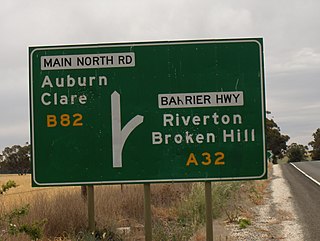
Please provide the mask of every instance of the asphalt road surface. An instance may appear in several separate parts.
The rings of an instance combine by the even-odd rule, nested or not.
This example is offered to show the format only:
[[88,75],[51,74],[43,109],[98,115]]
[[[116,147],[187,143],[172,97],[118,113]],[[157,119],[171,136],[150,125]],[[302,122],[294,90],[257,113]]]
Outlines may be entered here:
[[320,241],[320,161],[313,161],[311,162],[301,162],[292,164],[285,164],[281,166],[283,173],[284,178],[286,179],[290,187],[293,197],[294,202],[296,206],[297,213],[304,232],[306,241]]

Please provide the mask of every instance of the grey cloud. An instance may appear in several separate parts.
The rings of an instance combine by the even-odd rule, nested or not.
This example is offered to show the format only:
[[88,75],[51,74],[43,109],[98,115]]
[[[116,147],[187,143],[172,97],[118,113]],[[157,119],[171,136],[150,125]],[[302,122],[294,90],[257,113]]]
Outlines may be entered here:
[[2,2],[0,10],[0,30],[1,34],[0,43],[1,52],[0,57],[0,107],[1,111],[0,126],[0,149],[15,142],[23,143],[29,138],[28,89],[28,46],[87,43],[185,39],[252,37],[260,36],[264,37],[264,41],[267,101],[267,109],[271,111],[280,127],[296,141],[301,141],[305,144],[311,140],[311,135],[315,128],[320,127],[319,104],[318,98],[320,66],[319,29],[320,17],[318,13],[320,2],[316,0],[282,0],[258,1],[254,0],[236,1],[213,1],[209,0],[199,1],[183,0],[171,1],[167,0],[157,1],[138,0],[134,1],[123,1],[115,0],[105,1],[95,0],[91,1],[79,0],[61,1],[36,0],[24,1],[13,0]]

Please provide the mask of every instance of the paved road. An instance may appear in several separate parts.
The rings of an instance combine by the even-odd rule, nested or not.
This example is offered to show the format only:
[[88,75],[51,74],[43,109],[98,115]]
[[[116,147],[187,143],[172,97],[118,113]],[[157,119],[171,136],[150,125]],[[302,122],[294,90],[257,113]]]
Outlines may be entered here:
[[[300,219],[305,235],[306,235],[305,240],[308,241],[315,241],[320,240],[320,161],[315,161],[313,162],[309,162],[293,163],[297,167],[296,169],[293,165],[287,164],[282,165],[283,176],[287,181],[290,187],[296,207],[298,215]],[[298,168],[306,174],[301,173],[297,168]],[[305,176],[308,174],[309,178]]]
[[320,161],[314,161],[310,162],[303,162],[293,163],[294,166],[298,168],[310,177],[315,181],[319,183],[320,183]]

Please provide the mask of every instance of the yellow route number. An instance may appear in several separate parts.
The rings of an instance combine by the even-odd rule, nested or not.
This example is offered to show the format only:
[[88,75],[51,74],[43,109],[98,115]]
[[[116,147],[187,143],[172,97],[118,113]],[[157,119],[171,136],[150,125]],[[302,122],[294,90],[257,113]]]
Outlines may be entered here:
[[209,152],[203,152],[202,154],[201,152],[201,157],[197,157],[199,158],[197,159],[194,153],[190,153],[188,159],[186,163],[186,166],[189,166],[193,164],[193,165],[198,166],[200,161],[201,165],[207,166],[213,163],[215,165],[225,165],[225,164],[224,160],[225,156],[223,152],[215,152],[214,155],[213,159],[212,156]]
[[78,113],[76,113],[71,115],[67,114],[62,114],[58,116],[56,115],[51,114],[47,115],[47,127],[57,127],[55,126],[70,127],[68,126],[78,127],[83,126],[83,122],[82,121],[83,117],[82,114]]

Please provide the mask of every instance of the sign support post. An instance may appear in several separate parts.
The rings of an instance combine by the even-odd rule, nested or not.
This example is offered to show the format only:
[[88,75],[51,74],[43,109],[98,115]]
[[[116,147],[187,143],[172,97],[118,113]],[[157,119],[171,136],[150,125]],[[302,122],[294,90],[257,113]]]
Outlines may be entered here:
[[145,241],[152,241],[152,229],[151,210],[151,198],[150,183],[145,183],[144,186],[144,215],[145,225],[144,229],[145,233]]
[[88,227],[90,232],[94,232],[95,230],[95,215],[94,198],[94,187],[93,185],[89,185],[87,186],[88,190]]
[[205,184],[205,193],[206,211],[206,241],[213,241],[213,233],[212,214],[212,188],[211,183],[210,181],[206,181]]

